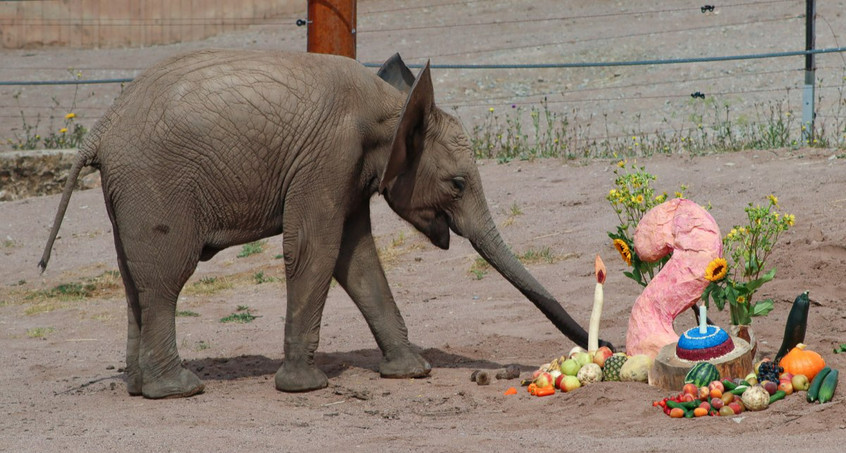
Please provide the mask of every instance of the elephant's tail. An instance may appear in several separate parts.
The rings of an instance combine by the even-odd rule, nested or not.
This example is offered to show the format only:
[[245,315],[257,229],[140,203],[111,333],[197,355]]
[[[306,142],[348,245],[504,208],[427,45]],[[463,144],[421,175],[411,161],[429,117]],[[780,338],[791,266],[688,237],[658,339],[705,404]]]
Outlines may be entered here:
[[86,141],[86,144],[81,147],[71,168],[65,185],[63,193],[46,246],[41,259],[38,264],[43,274],[50,257],[51,251],[68,206],[73,191],[76,185],[78,177],[82,169],[95,163],[96,161],[97,148],[92,141]]

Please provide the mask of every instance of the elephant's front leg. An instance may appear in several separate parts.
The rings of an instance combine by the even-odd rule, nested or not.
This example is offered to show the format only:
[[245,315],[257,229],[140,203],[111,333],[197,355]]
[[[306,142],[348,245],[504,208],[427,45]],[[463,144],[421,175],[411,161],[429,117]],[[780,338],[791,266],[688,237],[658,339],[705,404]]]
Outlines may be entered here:
[[286,266],[287,288],[287,305],[284,349],[285,357],[282,365],[276,374],[275,383],[278,390],[290,392],[308,391],[326,387],[328,383],[326,375],[314,365],[314,355],[319,343],[319,332],[322,314],[338,252],[342,226],[335,227],[328,221],[319,222],[309,221],[301,223],[297,222],[296,227],[287,227],[284,236],[284,253]]
[[393,298],[377,254],[377,250],[372,236],[368,203],[364,203],[355,216],[349,219],[345,228],[340,252],[335,270],[335,278],[351,297],[364,316],[383,354],[383,359],[380,365],[380,373],[383,377],[396,378],[422,377],[428,375],[431,369],[431,365],[413,349],[408,339],[406,326]]

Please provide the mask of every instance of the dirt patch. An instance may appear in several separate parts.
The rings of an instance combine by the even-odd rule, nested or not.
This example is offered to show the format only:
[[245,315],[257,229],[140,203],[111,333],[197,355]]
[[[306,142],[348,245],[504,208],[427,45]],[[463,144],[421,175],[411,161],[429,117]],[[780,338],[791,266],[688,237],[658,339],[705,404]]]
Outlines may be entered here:
[[[330,377],[330,388],[305,394],[286,394],[275,391],[272,377],[281,363],[285,304],[284,281],[258,282],[256,274],[280,278],[281,238],[270,239],[263,252],[241,258],[236,247],[201,265],[189,285],[214,278],[235,282],[210,291],[185,291],[178,309],[194,314],[177,317],[178,346],[186,364],[207,382],[206,394],[175,401],[150,401],[128,397],[123,379],[126,309],[119,290],[106,288],[26,314],[37,302],[26,295],[56,288],[59,284],[102,282],[116,267],[110,229],[99,189],[75,193],[48,271],[40,276],[36,267],[58,199],[55,195],[0,204],[0,238],[7,240],[0,254],[0,320],[3,342],[0,398],[4,443],[19,450],[184,449],[202,445],[211,450],[241,450],[355,448],[367,451],[406,446],[442,451],[547,448],[565,437],[585,450],[614,449],[624,444],[633,451],[673,451],[680,439],[696,439],[716,448],[753,448],[837,451],[846,434],[846,406],[838,392],[832,405],[810,405],[800,396],[789,397],[766,411],[729,419],[670,420],[650,404],[669,393],[643,384],[603,383],[547,398],[502,394],[518,380],[496,380],[484,387],[469,381],[473,369],[496,370],[512,363],[526,372],[573,347],[495,271],[479,277],[471,272],[477,256],[465,241],[455,237],[450,251],[438,251],[393,214],[379,197],[372,202],[378,247],[393,251],[388,276],[413,340],[434,368],[431,378],[389,381],[378,377],[380,355],[361,315],[340,288],[332,288],[327,302],[317,363]],[[846,367],[846,357],[829,353],[833,344],[845,341],[842,274],[846,273],[846,234],[841,225],[846,189],[846,162],[820,150],[782,150],[690,158],[664,157],[638,161],[658,177],[657,187],[672,189],[685,182],[690,198],[713,207],[711,212],[723,229],[742,221],[744,204],[776,193],[784,209],[796,214],[796,226],[785,235],[771,262],[779,269],[776,280],[762,289],[762,297],[774,297],[777,308],[768,316],[754,321],[762,355],[772,355],[780,344],[790,303],[799,292],[810,289],[812,304],[807,341],[836,368]],[[591,313],[593,256],[599,252],[609,266],[602,336],[622,346],[630,309],[640,288],[621,274],[626,269],[605,235],[617,220],[604,198],[613,181],[614,161],[545,161],[502,164],[479,162],[490,205],[506,239],[517,253],[546,248],[569,259],[529,264],[530,271],[585,325]],[[247,324],[219,322],[243,305],[258,318]],[[680,330],[694,323],[683,314],[676,326]],[[729,323],[725,312],[712,315],[721,326]]]

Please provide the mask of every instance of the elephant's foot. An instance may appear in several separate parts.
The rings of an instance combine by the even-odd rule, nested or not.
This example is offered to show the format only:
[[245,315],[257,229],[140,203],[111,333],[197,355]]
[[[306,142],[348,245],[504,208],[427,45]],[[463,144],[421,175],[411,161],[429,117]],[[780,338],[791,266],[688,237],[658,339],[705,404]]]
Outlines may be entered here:
[[324,388],[328,386],[328,378],[322,371],[312,364],[305,363],[286,359],[275,375],[275,385],[278,390],[286,392],[301,392],[315,390]]
[[428,376],[431,370],[431,365],[421,356],[417,353],[411,350],[405,350],[405,351],[391,354],[390,357],[386,356],[380,364],[380,375],[385,378],[416,378]]
[[[179,367],[173,372],[160,377],[153,381],[144,383],[140,393],[146,398],[152,399],[173,398],[188,397],[204,392],[204,385],[200,379],[192,372],[183,367]],[[132,394],[132,389],[129,393]]]
[[141,371],[137,366],[133,367],[127,366],[125,371],[126,375],[125,380],[127,386],[127,390],[130,396],[141,396],[142,392],[143,384]]

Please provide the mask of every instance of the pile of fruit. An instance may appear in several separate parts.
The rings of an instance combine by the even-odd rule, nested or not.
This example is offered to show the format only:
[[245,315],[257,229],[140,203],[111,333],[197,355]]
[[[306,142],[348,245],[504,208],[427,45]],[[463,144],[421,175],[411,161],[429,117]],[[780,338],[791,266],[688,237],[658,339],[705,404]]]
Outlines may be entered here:
[[820,356],[812,351],[806,351],[804,345],[800,344],[777,363],[766,358],[755,366],[755,372],[749,374],[743,379],[721,379],[718,371],[714,365],[707,362],[700,362],[693,366],[686,376],[684,386],[680,394],[653,402],[653,406],[661,408],[666,415],[675,418],[689,418],[709,415],[730,416],[737,415],[747,410],[756,411],[766,409],[769,405],[790,395],[805,390],[807,401],[825,403],[832,400],[837,385],[839,372],[826,365]]
[[586,385],[602,381],[617,381],[646,382],[652,363],[652,358],[646,355],[627,356],[623,353],[613,353],[610,348],[604,346],[599,348],[594,352],[589,352],[580,347],[573,348],[567,356],[563,356],[543,365],[533,373],[532,379],[524,380],[523,384],[528,386],[528,393],[537,396],[546,396],[555,394],[556,389],[563,392],[569,392]]

